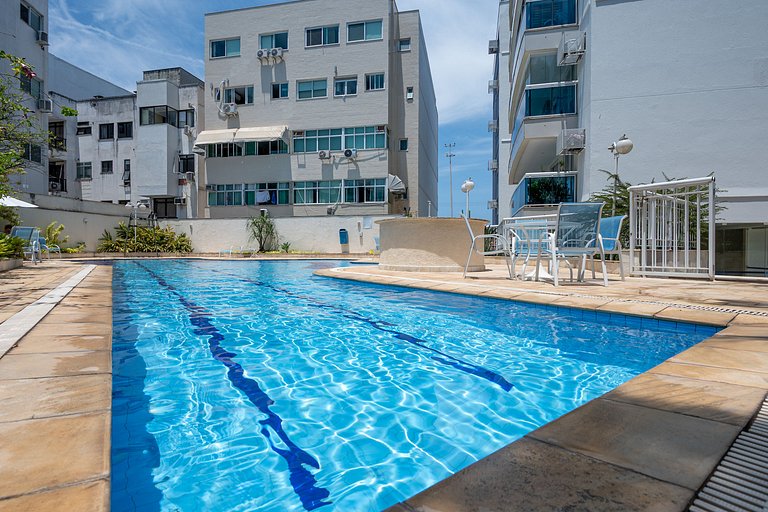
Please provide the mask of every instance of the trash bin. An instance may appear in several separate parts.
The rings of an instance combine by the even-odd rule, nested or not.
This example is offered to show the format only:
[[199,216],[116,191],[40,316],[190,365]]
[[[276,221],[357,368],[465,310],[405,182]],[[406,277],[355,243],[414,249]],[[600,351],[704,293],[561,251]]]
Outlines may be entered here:
[[340,229],[339,232],[339,241],[341,245],[347,245],[349,244],[349,240],[348,231],[345,229]]

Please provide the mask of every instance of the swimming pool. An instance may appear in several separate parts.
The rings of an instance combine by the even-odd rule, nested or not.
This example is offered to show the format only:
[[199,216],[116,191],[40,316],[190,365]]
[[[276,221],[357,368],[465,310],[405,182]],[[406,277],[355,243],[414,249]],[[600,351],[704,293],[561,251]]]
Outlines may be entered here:
[[113,292],[112,510],[217,511],[275,511],[310,510],[377,511],[397,503],[713,334],[714,328],[434,292],[354,283],[312,276],[314,269],[341,265],[330,261],[267,262],[257,261],[151,260],[115,262]]

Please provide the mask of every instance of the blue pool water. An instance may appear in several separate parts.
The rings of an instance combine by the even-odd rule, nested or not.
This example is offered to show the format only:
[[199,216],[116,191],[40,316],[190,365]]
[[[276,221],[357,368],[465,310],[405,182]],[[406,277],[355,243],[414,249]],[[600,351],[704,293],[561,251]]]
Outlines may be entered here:
[[313,276],[313,270],[341,265],[326,261],[272,262],[250,261],[152,260],[114,263],[112,474],[112,511],[377,511],[399,502],[715,333],[713,328],[409,289],[360,284]]

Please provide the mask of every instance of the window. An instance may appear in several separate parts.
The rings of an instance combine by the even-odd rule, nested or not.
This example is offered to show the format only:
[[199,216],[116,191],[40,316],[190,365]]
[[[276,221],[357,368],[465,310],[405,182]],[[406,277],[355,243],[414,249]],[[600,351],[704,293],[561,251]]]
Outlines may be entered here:
[[21,90],[30,94],[33,98],[38,99],[43,99],[44,84],[42,81],[34,77],[28,77],[22,73],[19,78],[20,82],[20,86]]
[[398,42],[398,50],[399,52],[403,52],[410,51],[411,47],[411,39],[409,38],[403,38],[405,39],[400,39]]
[[576,23],[576,0],[538,0],[525,3],[526,28],[529,29],[562,25]]
[[245,184],[245,205],[271,204],[275,205],[282,204],[289,204],[290,186],[289,182],[283,182],[279,183],[269,183]]
[[288,31],[284,32],[281,32],[270,34],[260,36],[260,49],[283,48],[281,49],[288,50]]
[[321,80],[297,81],[297,99],[305,99],[327,97],[327,82],[326,78]]
[[406,88],[406,100],[413,100],[414,98],[414,87],[410,86]]
[[342,180],[330,180],[328,181],[308,181],[294,182],[293,189],[294,204],[331,204],[340,202],[340,192]]
[[236,38],[217,40],[212,40],[210,43],[210,58],[216,58],[238,56],[240,55],[240,37]]
[[87,122],[78,122],[77,124],[77,128],[76,135],[91,135],[92,133],[92,128],[89,123],[90,122],[85,121]]
[[48,128],[51,135],[49,142],[50,147],[62,151],[66,151],[67,146],[66,142],[65,131],[65,126],[63,121],[58,122],[49,122]]
[[272,84],[272,99],[277,99],[288,98],[288,88],[289,90],[288,82],[284,82],[282,83],[276,83]]
[[353,77],[351,78],[344,78],[336,79],[334,83],[334,96],[342,96],[357,95],[357,77]]
[[368,179],[344,180],[344,203],[361,203],[384,202],[386,193],[386,179],[382,178],[380,179]]
[[249,104],[253,104],[254,90],[254,86],[239,86],[241,87],[226,88],[224,91],[224,103],[234,103],[240,105]]
[[195,173],[195,163],[194,154],[183,154],[179,156],[179,173]]
[[366,91],[380,90],[384,90],[384,73],[378,73],[366,75]]
[[344,149],[386,149],[386,129],[384,125],[375,126],[316,130],[295,131],[293,139],[293,152],[298,153],[310,153],[322,150],[338,151]]
[[242,184],[224,184],[222,185],[212,185],[215,189],[215,191],[208,191],[208,206],[238,206],[242,205]]
[[399,143],[399,147],[400,151],[407,151],[408,149],[408,139],[406,138],[402,139],[400,139]]
[[176,207],[173,198],[153,198],[153,211],[158,218],[177,218]]
[[194,127],[195,125],[195,113],[194,109],[190,109],[186,110],[182,110],[178,111],[178,126],[181,127],[185,126]]
[[532,55],[529,61],[526,78],[526,85],[573,81],[577,80],[576,65],[559,66],[556,52],[542,55]]
[[253,156],[261,156],[288,153],[288,145],[282,140],[275,140],[271,141],[262,141],[256,142],[252,141],[243,143],[231,143],[209,144],[207,147],[207,157],[211,158],[220,157]]
[[117,135],[118,139],[123,138],[132,138],[132,122],[117,122]]
[[339,44],[339,25],[334,25],[332,26],[320,27],[316,28],[306,29],[306,34],[305,43],[306,47]]
[[525,94],[525,116],[536,116],[566,114],[576,114],[576,85],[569,85],[567,86],[560,86],[540,88],[526,89]]
[[92,177],[92,162],[78,162],[76,168],[76,180],[90,180]]
[[178,126],[178,112],[171,107],[165,106],[155,106],[153,107],[144,107],[140,108],[140,125],[166,124],[170,124],[173,126]]
[[34,144],[25,144],[23,154],[22,156],[24,159],[38,163],[42,163],[42,150],[41,146]]
[[30,6],[22,2],[20,5],[20,19],[26,23],[38,32],[44,30],[43,17],[40,13]]
[[130,159],[125,159],[124,162],[124,168],[122,177],[123,185],[125,186],[129,186],[130,184],[130,163],[131,163]]
[[347,41],[349,42],[369,40],[378,40],[382,39],[382,20],[372,21],[347,24]]
[[112,174],[113,172],[113,161],[109,160],[111,161],[102,161],[101,164],[101,174]]
[[99,124],[99,140],[114,139],[114,123],[108,123],[106,124]]

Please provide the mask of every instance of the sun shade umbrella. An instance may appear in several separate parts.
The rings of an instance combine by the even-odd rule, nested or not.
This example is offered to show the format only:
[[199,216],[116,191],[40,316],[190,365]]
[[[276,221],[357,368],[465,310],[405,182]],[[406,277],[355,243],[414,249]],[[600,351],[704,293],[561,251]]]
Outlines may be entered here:
[[9,196],[0,197],[0,206],[12,207],[31,208],[38,208],[38,206]]

